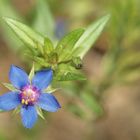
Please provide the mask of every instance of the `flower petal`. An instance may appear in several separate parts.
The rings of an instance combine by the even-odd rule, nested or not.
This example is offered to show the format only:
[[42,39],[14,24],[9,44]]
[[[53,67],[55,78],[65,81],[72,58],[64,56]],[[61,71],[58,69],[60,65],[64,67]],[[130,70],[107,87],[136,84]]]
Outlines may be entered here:
[[28,76],[24,70],[16,66],[12,65],[10,69],[9,76],[9,78],[11,82],[16,88],[21,89],[25,86],[29,84],[29,81]]
[[28,128],[32,128],[37,120],[38,116],[37,117],[37,112],[34,106],[30,106],[24,107],[24,105],[21,109],[21,112],[22,122],[24,126],[24,127]]
[[8,111],[14,109],[20,104],[19,95],[17,92],[9,92],[0,96],[0,109],[3,110]]
[[34,77],[33,76],[32,84],[40,90],[44,90],[43,89],[47,88],[47,87],[50,83],[52,80],[53,75],[53,71],[50,69],[45,69],[47,70],[42,70],[36,73]]
[[54,112],[55,112],[60,108],[62,107],[60,105],[54,96],[52,94],[42,93],[40,96],[40,97],[37,104],[39,107],[47,111]]

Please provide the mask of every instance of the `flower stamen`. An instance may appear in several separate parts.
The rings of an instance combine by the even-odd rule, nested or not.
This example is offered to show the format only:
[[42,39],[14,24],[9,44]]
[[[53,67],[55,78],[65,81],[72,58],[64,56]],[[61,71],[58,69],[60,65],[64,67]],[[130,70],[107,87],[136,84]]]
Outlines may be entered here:
[[24,105],[34,105],[38,99],[40,94],[36,88],[30,85],[29,85],[25,87],[24,87],[21,92],[20,96],[21,100],[21,103]]

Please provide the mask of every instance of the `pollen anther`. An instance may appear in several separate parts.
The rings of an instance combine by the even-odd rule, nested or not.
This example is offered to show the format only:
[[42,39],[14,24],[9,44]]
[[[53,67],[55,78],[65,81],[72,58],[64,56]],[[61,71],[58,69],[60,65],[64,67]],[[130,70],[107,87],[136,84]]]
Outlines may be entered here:
[[26,99],[25,104],[28,105],[28,101]]
[[26,103],[25,102],[24,98],[23,100],[22,98],[22,104]]

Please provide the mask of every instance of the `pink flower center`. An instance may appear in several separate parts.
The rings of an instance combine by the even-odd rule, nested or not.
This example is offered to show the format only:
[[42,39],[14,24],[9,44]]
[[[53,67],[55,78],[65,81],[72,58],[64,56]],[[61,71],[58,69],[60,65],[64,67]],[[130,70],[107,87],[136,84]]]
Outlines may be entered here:
[[37,101],[40,95],[40,93],[37,89],[37,88],[30,85],[29,85],[25,87],[24,87],[21,92],[20,95],[21,103],[24,105],[34,105]]

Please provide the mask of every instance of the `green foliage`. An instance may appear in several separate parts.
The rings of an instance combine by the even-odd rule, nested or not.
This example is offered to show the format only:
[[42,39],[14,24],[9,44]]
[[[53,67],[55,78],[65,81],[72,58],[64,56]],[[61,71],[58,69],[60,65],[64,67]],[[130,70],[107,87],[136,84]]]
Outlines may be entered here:
[[[14,7],[13,8],[10,0],[0,0],[0,17],[10,17],[16,19],[20,19],[18,20],[24,21],[23,17],[21,17]],[[3,36],[4,38],[7,42],[7,43],[12,49],[16,50],[23,44],[18,40],[17,39],[17,38],[15,34],[10,30],[12,29],[8,29],[10,28],[6,26],[4,22],[3,23],[1,19],[0,24],[1,28],[3,32]]]
[[42,111],[39,107],[35,107],[37,108],[37,113],[41,118],[45,120],[45,118]]
[[80,47],[79,50],[80,48],[80,53],[79,51],[77,55],[81,57],[82,59],[87,52],[92,46],[95,42],[101,33],[104,28],[110,17],[110,15],[107,15],[105,16],[93,23],[89,26],[88,27],[84,33],[80,38],[76,44],[75,44],[74,48]]
[[29,74],[29,80],[32,81],[33,76],[34,78],[35,70],[35,69],[34,62],[31,70]]
[[44,93],[48,93],[48,94],[58,91],[56,90],[60,90],[57,88],[53,88],[52,86],[48,86],[50,87],[46,87],[48,88],[43,91]]
[[59,62],[69,60],[72,58],[73,54],[74,46],[77,42],[84,32],[84,29],[80,29],[82,28],[78,29],[77,29],[71,32],[60,40],[58,43],[57,47],[56,48],[56,52],[58,53],[59,57]]
[[78,71],[74,68],[71,66],[69,66],[65,64],[61,64],[61,66],[60,64],[56,72],[57,74],[55,78],[54,79],[54,80],[59,81],[72,81],[75,80],[73,81],[78,80],[86,80],[86,78],[82,73]]
[[[108,32],[110,38],[109,45],[110,46],[103,60],[102,64],[104,75],[107,79],[108,78],[111,74],[115,83],[132,83],[140,79],[140,75],[138,74],[140,71],[140,56],[140,52],[138,48],[139,40],[140,27],[139,24],[140,20],[136,17],[139,17],[138,7],[137,0],[133,0],[123,1],[119,0],[114,2],[110,1],[109,5],[110,3],[109,9],[112,14],[112,16]],[[119,11],[116,9],[120,9]],[[125,12],[128,11],[129,9],[129,12]]]
[[99,116],[101,116],[103,114],[103,110],[101,106],[98,101],[97,101],[93,95],[92,96],[89,94],[85,94],[85,93],[81,95],[81,98],[87,107],[88,107],[95,113]]
[[41,32],[44,36],[48,36],[51,39],[55,39],[55,34],[54,36],[55,30],[55,23],[54,18],[51,12],[50,13],[49,5],[48,5],[46,0],[36,0],[36,4],[34,14],[35,12],[35,17],[33,21],[32,27],[39,32]]
[[[74,30],[62,38],[58,43],[56,47],[53,46],[53,44],[49,38],[46,38],[42,36],[34,31],[29,27],[18,21],[8,18],[4,18],[4,19],[9,26],[25,44],[26,44],[31,47],[30,48],[29,54],[27,54],[30,58],[34,60],[34,62],[43,67],[51,67],[55,72],[56,70],[54,79],[58,81],[85,80],[85,76],[77,70],[75,69],[80,69],[82,64],[80,57],[82,52],[82,55],[86,53],[97,38],[98,37],[109,18],[109,16],[106,16],[101,19],[89,27],[86,31],[82,28]],[[75,51],[77,52],[77,45],[80,49],[81,54],[76,54]],[[82,45],[87,48],[85,49],[81,48],[81,44]],[[84,46],[85,41],[86,42],[86,46]],[[66,65],[61,65],[64,64]]]
[[54,50],[53,44],[49,38],[45,38],[44,43],[44,48],[43,46],[44,52],[44,54],[48,56],[50,54],[55,51]]
[[78,105],[74,104],[68,104],[67,109],[68,110],[77,116],[84,119],[86,118],[86,114],[85,113]]
[[5,17],[3,18],[4,20],[8,25],[17,35],[24,43],[32,47],[35,47],[36,45],[36,43],[38,43],[42,45],[43,45],[44,41],[43,35],[42,37],[39,33],[37,33],[31,29],[31,28],[20,22],[16,20],[14,20],[10,18]]

